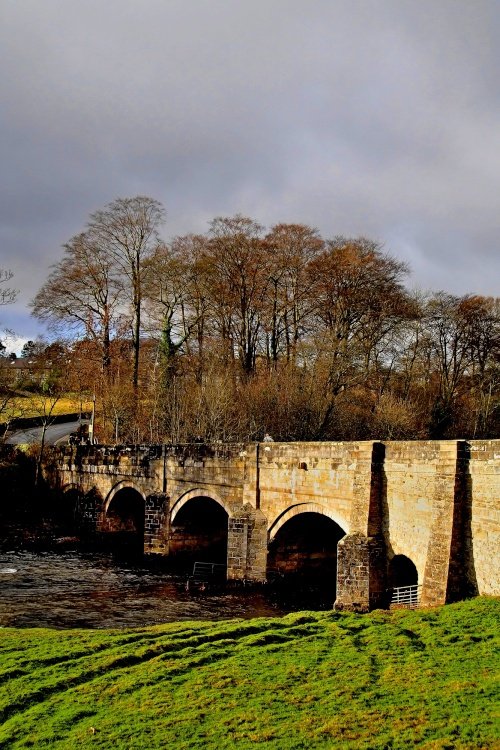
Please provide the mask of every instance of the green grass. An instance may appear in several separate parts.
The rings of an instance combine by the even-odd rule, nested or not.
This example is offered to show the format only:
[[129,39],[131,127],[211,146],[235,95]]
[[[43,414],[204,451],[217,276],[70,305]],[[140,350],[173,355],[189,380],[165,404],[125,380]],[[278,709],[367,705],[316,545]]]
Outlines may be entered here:
[[148,750],[158,748],[267,748],[271,749],[350,748],[492,749],[500,746],[498,719],[498,626],[500,599],[481,598],[439,609],[410,612],[374,612],[366,616],[337,613],[296,613],[282,618],[214,622],[180,623],[123,631],[5,629],[0,632],[0,748],[103,748]]

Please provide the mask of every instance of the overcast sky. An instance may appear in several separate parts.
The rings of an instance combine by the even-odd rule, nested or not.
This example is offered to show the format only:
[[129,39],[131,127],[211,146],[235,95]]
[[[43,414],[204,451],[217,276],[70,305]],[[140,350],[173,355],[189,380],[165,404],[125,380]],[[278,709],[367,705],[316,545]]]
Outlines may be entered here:
[[117,198],[144,194],[160,200],[167,209],[164,239],[191,231],[204,232],[211,217],[241,212],[268,226],[280,221],[301,222],[317,227],[325,237],[364,235],[383,243],[387,251],[411,264],[411,286],[453,292],[499,295],[500,261],[500,86],[500,2],[494,0],[34,0],[0,0],[0,267],[12,269],[20,292],[18,304],[0,309],[0,327],[10,326],[19,337],[32,338],[42,330],[30,317],[26,306],[47,277],[49,265],[61,258],[61,244],[83,228],[90,212]]

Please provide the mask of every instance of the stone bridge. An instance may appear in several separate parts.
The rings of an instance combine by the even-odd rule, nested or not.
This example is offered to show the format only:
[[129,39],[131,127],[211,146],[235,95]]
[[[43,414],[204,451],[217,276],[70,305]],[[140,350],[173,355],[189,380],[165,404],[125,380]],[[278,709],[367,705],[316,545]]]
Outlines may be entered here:
[[387,604],[387,591],[398,585],[420,584],[422,606],[433,606],[474,594],[500,594],[498,559],[500,519],[500,440],[469,441],[281,443],[117,447],[81,446],[55,450],[46,466],[46,475],[62,490],[73,496],[81,523],[101,535],[135,535],[146,553],[169,556],[174,560],[209,560],[226,564],[228,579],[255,581],[306,572],[331,581],[332,600],[337,608],[364,611]]

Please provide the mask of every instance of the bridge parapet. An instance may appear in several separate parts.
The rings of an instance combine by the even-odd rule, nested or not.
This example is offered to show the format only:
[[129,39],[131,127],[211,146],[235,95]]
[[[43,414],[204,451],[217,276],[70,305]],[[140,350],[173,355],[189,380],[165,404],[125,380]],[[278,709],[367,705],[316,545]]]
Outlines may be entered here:
[[104,445],[83,444],[79,445],[69,445],[57,447],[51,449],[50,456],[53,460],[62,462],[75,464],[82,463],[115,463],[121,459],[128,459],[129,461],[138,463],[161,458],[164,448],[162,445]]
[[215,458],[230,461],[242,456],[245,449],[245,445],[241,443],[208,443],[196,443],[176,444],[168,444],[164,446],[165,453],[167,457],[172,457],[182,461],[187,459],[200,460],[208,458]]
[[246,456],[243,444],[221,444],[189,443],[191,444],[117,445],[99,445],[85,444],[73,446],[69,445],[53,448],[46,456],[46,465],[52,460],[56,465],[63,466],[85,467],[94,466],[115,467],[121,465],[147,467],[152,463],[163,459],[164,463],[181,468],[185,466],[200,466],[211,460],[218,462],[233,463]]

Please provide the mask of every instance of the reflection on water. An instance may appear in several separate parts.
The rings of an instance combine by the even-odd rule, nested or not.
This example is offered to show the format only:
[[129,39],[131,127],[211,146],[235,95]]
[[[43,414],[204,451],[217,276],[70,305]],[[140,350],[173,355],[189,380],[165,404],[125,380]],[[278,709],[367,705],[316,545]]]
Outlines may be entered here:
[[251,591],[239,589],[193,594],[186,591],[182,577],[172,575],[156,563],[127,561],[102,552],[39,552],[20,551],[0,553],[0,626],[69,628],[74,627],[102,628],[135,627],[178,620],[195,620],[278,616],[298,607],[277,604],[271,591]]

